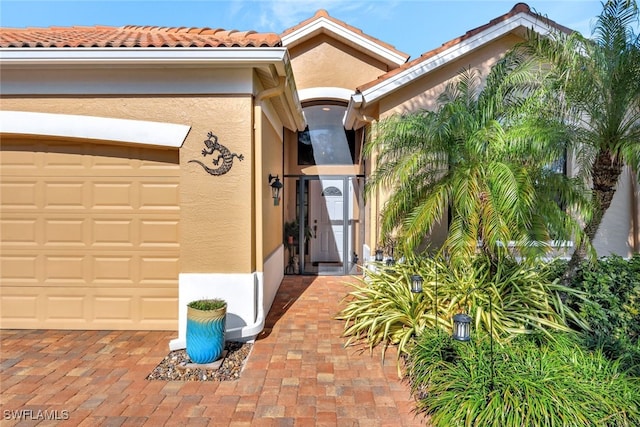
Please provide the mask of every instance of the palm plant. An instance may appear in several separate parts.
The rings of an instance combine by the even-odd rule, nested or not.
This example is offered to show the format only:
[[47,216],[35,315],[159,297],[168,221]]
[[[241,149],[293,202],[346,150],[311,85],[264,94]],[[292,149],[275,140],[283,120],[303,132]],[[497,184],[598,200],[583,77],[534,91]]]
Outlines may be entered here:
[[524,257],[534,257],[545,252],[551,239],[563,239],[572,235],[581,236],[581,227],[565,210],[570,209],[588,217],[588,194],[579,180],[569,178],[548,167],[563,157],[572,140],[571,129],[561,123],[555,116],[548,114],[544,104],[550,100],[535,79],[530,63],[519,59],[514,55],[506,58],[494,66],[483,87],[479,74],[472,70],[463,70],[456,81],[448,85],[439,98],[439,106],[436,111],[420,111],[388,118],[378,124],[365,148],[366,155],[377,153],[376,167],[367,185],[368,193],[377,188],[386,188],[391,195],[381,211],[381,232],[383,236],[396,235],[406,254],[415,251],[435,225],[450,215],[449,231],[443,247],[451,261],[467,260],[480,248],[495,270],[500,259],[511,254],[507,242],[515,242]]
[[[559,32],[544,36],[531,32],[526,43],[522,44],[522,50],[553,66],[552,73],[557,89],[573,113],[573,118],[582,130],[581,141],[584,145],[577,156],[593,184],[592,201],[595,209],[594,214],[586,223],[584,230],[591,241],[595,237],[605,212],[610,207],[623,166],[630,165],[640,177],[640,38],[631,30],[638,21],[638,8],[635,0],[607,0],[596,22],[592,34],[593,39],[588,39],[577,33],[567,34]],[[569,270],[574,270],[585,255],[584,247],[579,246],[569,265]]]

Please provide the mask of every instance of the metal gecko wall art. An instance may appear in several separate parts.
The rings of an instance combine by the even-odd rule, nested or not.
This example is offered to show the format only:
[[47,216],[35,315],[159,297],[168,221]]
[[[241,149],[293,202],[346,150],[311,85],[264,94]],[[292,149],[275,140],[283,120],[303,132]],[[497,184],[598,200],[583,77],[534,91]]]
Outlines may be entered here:
[[[223,175],[230,171],[233,165],[233,161],[234,157],[240,161],[244,160],[244,156],[241,154],[231,153],[229,149],[218,142],[218,137],[211,132],[208,132],[208,138],[204,142],[206,148],[202,150],[202,154],[205,158],[208,154],[212,156],[218,151],[218,157],[212,160],[213,165],[218,167],[212,169],[199,160],[189,160],[189,163],[193,162],[201,165],[206,172],[214,176],[218,176]],[[221,159],[223,163],[219,165]]]

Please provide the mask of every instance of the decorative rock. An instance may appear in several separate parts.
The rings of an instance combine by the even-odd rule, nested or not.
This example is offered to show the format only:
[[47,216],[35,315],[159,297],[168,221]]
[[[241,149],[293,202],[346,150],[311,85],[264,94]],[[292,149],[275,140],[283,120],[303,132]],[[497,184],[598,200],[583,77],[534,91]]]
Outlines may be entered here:
[[252,347],[251,343],[225,342],[225,348],[226,352],[222,359],[213,363],[221,362],[220,366],[216,369],[208,368],[203,368],[202,365],[193,364],[187,355],[185,350],[178,350],[169,353],[151,373],[147,376],[147,380],[178,381],[223,381],[236,380],[239,378],[245,362],[249,355]]

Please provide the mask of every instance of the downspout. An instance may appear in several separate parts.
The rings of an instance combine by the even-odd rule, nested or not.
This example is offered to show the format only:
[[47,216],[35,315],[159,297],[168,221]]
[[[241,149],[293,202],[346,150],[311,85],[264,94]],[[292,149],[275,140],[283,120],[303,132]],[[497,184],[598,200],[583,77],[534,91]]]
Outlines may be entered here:
[[[256,95],[253,112],[254,116],[253,122],[254,140],[254,168],[255,172],[254,181],[255,192],[254,199],[255,212],[258,207],[262,208],[262,204],[264,181],[264,174],[262,166],[262,144],[256,144],[255,142],[261,139],[262,121],[262,111],[260,103],[265,100],[283,94],[286,86],[286,77],[278,77],[279,82],[276,86],[262,90]],[[226,330],[226,339],[230,340],[253,336],[257,336],[264,328],[266,316],[264,310],[264,276],[260,277],[256,275],[254,279],[256,302],[256,315],[254,323],[242,327]],[[254,224],[256,236],[255,241],[256,267],[256,271],[262,271],[264,268],[264,262],[262,249],[263,245],[263,231],[261,219],[262,215],[256,214],[254,218]]]
[[[264,176],[262,165],[262,144],[255,143],[261,140],[262,122],[262,110],[260,104],[263,100],[278,96],[284,92],[286,79],[280,76],[278,85],[264,90],[258,93],[255,98],[255,102],[253,108],[253,125],[254,151],[253,155],[254,163],[253,167],[255,172],[254,177],[254,210],[255,248],[254,246],[256,272],[264,270],[263,247],[263,239],[262,214],[258,215],[256,211],[262,207]],[[226,339],[230,340],[253,336],[257,336],[264,328],[265,321],[266,317],[264,311],[264,277],[259,277],[257,272],[254,279],[255,311],[256,315],[253,323],[242,327],[226,330]]]
[[256,95],[256,99],[257,103],[270,98],[281,95],[284,92],[286,84],[286,77],[282,76],[278,78],[279,82],[276,86],[269,88],[263,90]]
[[638,177],[630,168],[631,182],[632,182],[631,189],[632,215],[633,249],[634,253],[640,253],[640,185],[638,181]]
[[[375,118],[368,116],[363,112],[366,105],[366,101],[362,93],[359,92],[352,95],[350,100],[347,114],[344,121],[345,128],[355,129],[358,122],[367,123],[373,122]],[[378,240],[378,229],[380,190],[376,188],[374,203],[369,206],[369,219],[367,227],[369,231],[367,234],[370,240],[371,247],[368,249],[373,252]],[[371,168],[375,163],[375,152],[371,159]],[[367,175],[365,170],[365,180]],[[368,261],[363,259],[363,262]],[[365,162],[363,157],[363,164]],[[364,138],[363,143],[364,146]]]

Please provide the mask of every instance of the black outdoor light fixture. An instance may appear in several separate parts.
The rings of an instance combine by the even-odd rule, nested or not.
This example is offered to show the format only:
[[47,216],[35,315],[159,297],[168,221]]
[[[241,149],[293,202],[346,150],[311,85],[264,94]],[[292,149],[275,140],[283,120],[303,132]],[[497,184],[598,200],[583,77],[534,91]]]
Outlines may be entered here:
[[278,175],[274,176],[270,174],[269,173],[268,181],[270,185],[272,194],[272,197],[274,201],[274,206],[278,206],[279,205],[280,197],[280,192],[283,187],[283,185],[279,179]]
[[[465,313],[460,313],[453,316],[453,339],[464,342],[470,341],[470,328],[472,320],[472,317]],[[488,292],[481,288],[475,288],[466,293],[465,300],[465,307],[467,298],[474,291],[479,290],[485,293],[489,298],[489,312],[490,334],[490,348],[491,368],[490,391],[494,390],[494,362],[493,331],[492,308],[492,299]]]
[[380,262],[384,261],[383,260],[383,252],[381,249],[377,249],[375,252],[375,261]]
[[411,276],[411,292],[414,293],[421,293],[423,289],[422,287],[423,283],[423,278],[419,275],[416,274]]

